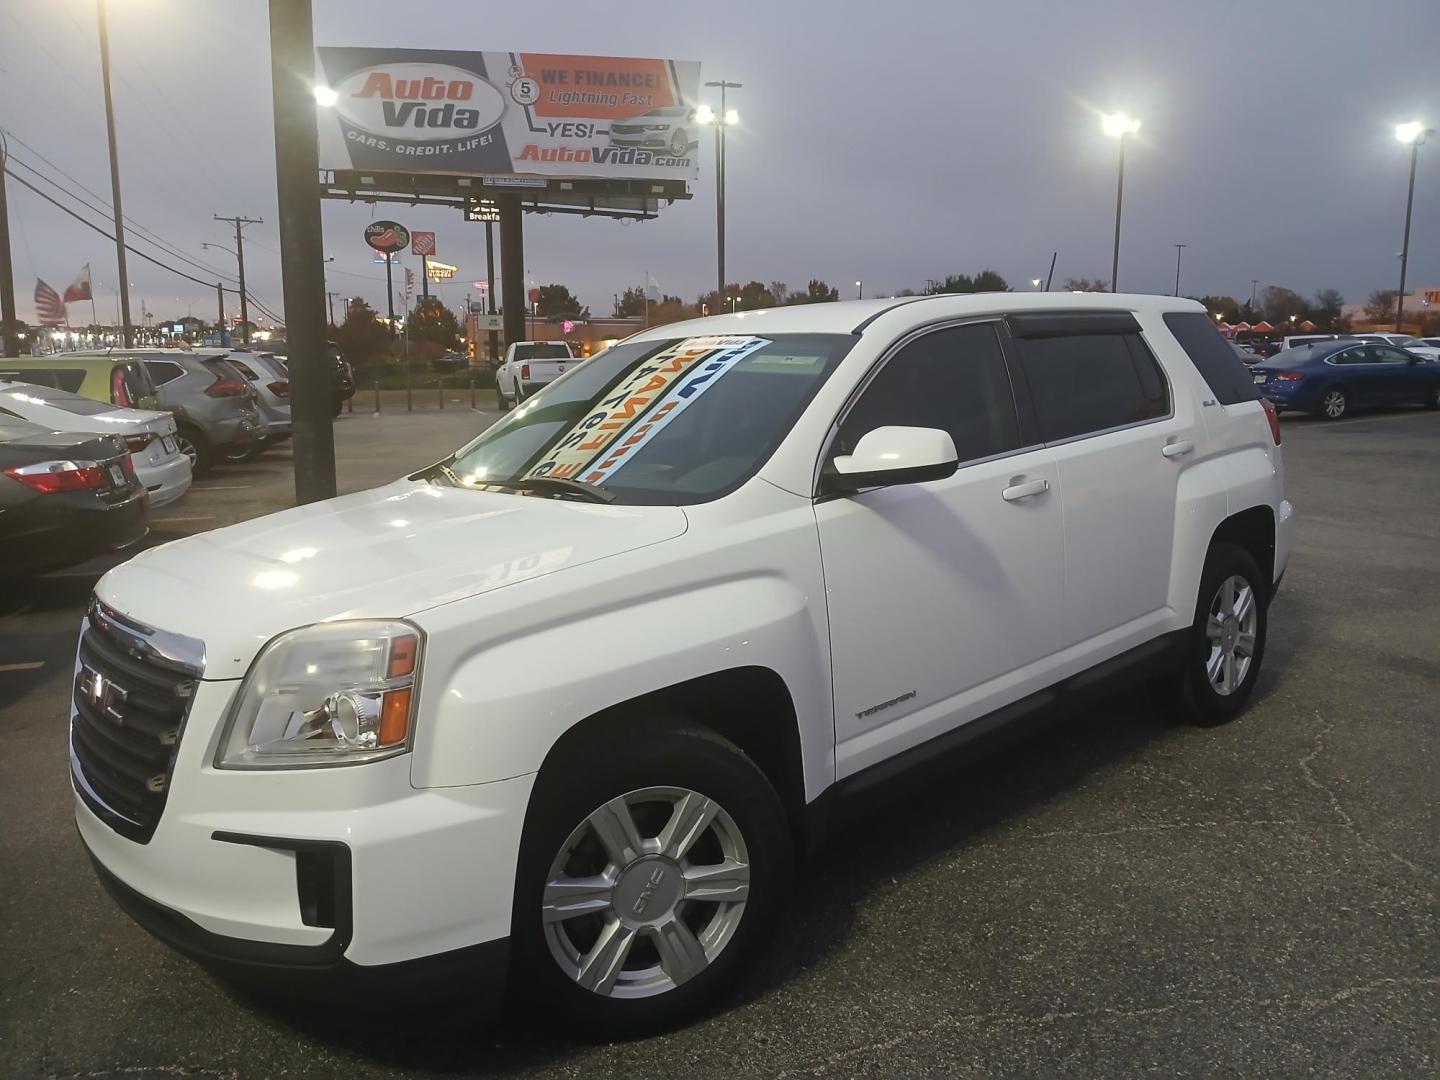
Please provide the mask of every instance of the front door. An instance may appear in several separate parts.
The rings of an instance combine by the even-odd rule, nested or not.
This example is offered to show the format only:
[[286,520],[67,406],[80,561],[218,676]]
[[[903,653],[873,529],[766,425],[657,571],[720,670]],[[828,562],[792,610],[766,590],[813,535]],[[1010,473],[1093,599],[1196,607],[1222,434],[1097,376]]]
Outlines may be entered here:
[[1372,358],[1375,363],[1374,376],[1377,403],[1394,404],[1418,404],[1424,402],[1428,381],[1426,367],[1409,353],[1396,347],[1375,345],[1371,349]]
[[849,452],[866,432],[888,425],[940,428],[952,434],[961,463],[955,474],[945,480],[875,489],[816,504],[829,616],[835,705],[837,777],[844,777],[1044,686],[1041,661],[1057,648],[1062,598],[1063,546],[1058,478],[1052,457],[1022,425],[995,323],[972,323],[929,330],[903,344],[880,369],[843,420],[830,456]]

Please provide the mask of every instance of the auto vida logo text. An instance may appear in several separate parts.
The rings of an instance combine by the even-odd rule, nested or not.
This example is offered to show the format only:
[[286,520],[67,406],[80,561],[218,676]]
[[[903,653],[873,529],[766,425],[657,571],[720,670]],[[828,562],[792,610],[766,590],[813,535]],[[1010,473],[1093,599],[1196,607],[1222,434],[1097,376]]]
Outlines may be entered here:
[[542,147],[535,143],[527,143],[515,157],[515,161],[568,162],[591,162],[610,165],[640,165],[684,168],[690,165],[692,159],[687,156],[679,157],[638,148],[602,146],[564,146]]
[[370,133],[416,140],[446,140],[486,130],[500,121],[507,105],[501,92],[471,71],[447,65],[396,63],[362,69],[349,74],[337,87],[336,110],[351,125]]

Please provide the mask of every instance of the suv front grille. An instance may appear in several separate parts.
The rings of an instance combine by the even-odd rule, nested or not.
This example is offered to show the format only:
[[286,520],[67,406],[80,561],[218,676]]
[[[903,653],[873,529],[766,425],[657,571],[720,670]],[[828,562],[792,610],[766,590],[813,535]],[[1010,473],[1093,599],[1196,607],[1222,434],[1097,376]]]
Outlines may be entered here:
[[139,843],[148,842],[157,825],[166,800],[180,734],[196,681],[195,677],[163,666],[150,657],[140,656],[92,608],[91,618],[81,637],[70,733],[71,766],[76,789],[92,811],[120,834]]

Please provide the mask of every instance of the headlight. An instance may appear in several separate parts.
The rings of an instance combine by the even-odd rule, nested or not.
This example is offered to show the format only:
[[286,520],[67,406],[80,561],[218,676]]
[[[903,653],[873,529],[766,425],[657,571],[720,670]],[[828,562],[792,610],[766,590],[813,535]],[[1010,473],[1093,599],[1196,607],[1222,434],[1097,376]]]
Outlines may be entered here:
[[395,621],[350,621],[319,624],[284,633],[268,643],[247,674],[233,704],[214,763],[220,768],[245,769],[341,765],[370,761],[409,750],[416,697],[415,690],[423,643],[421,632],[411,624]]

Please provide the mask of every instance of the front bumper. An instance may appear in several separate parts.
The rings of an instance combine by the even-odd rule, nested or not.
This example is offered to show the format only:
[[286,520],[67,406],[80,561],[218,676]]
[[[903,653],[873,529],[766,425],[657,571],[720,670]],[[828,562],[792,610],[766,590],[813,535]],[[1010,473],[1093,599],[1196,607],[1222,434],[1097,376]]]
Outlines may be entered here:
[[154,934],[196,957],[266,967],[336,969],[390,967],[502,940],[509,936],[515,867],[532,775],[465,787],[417,789],[410,785],[410,754],[357,766],[295,770],[218,770],[211,765],[220,724],[238,681],[198,683],[180,739],[164,809],[148,842],[140,843],[120,835],[101,819],[77,790],[75,809],[78,830],[97,867],[140,900],[120,890],[118,898]]

